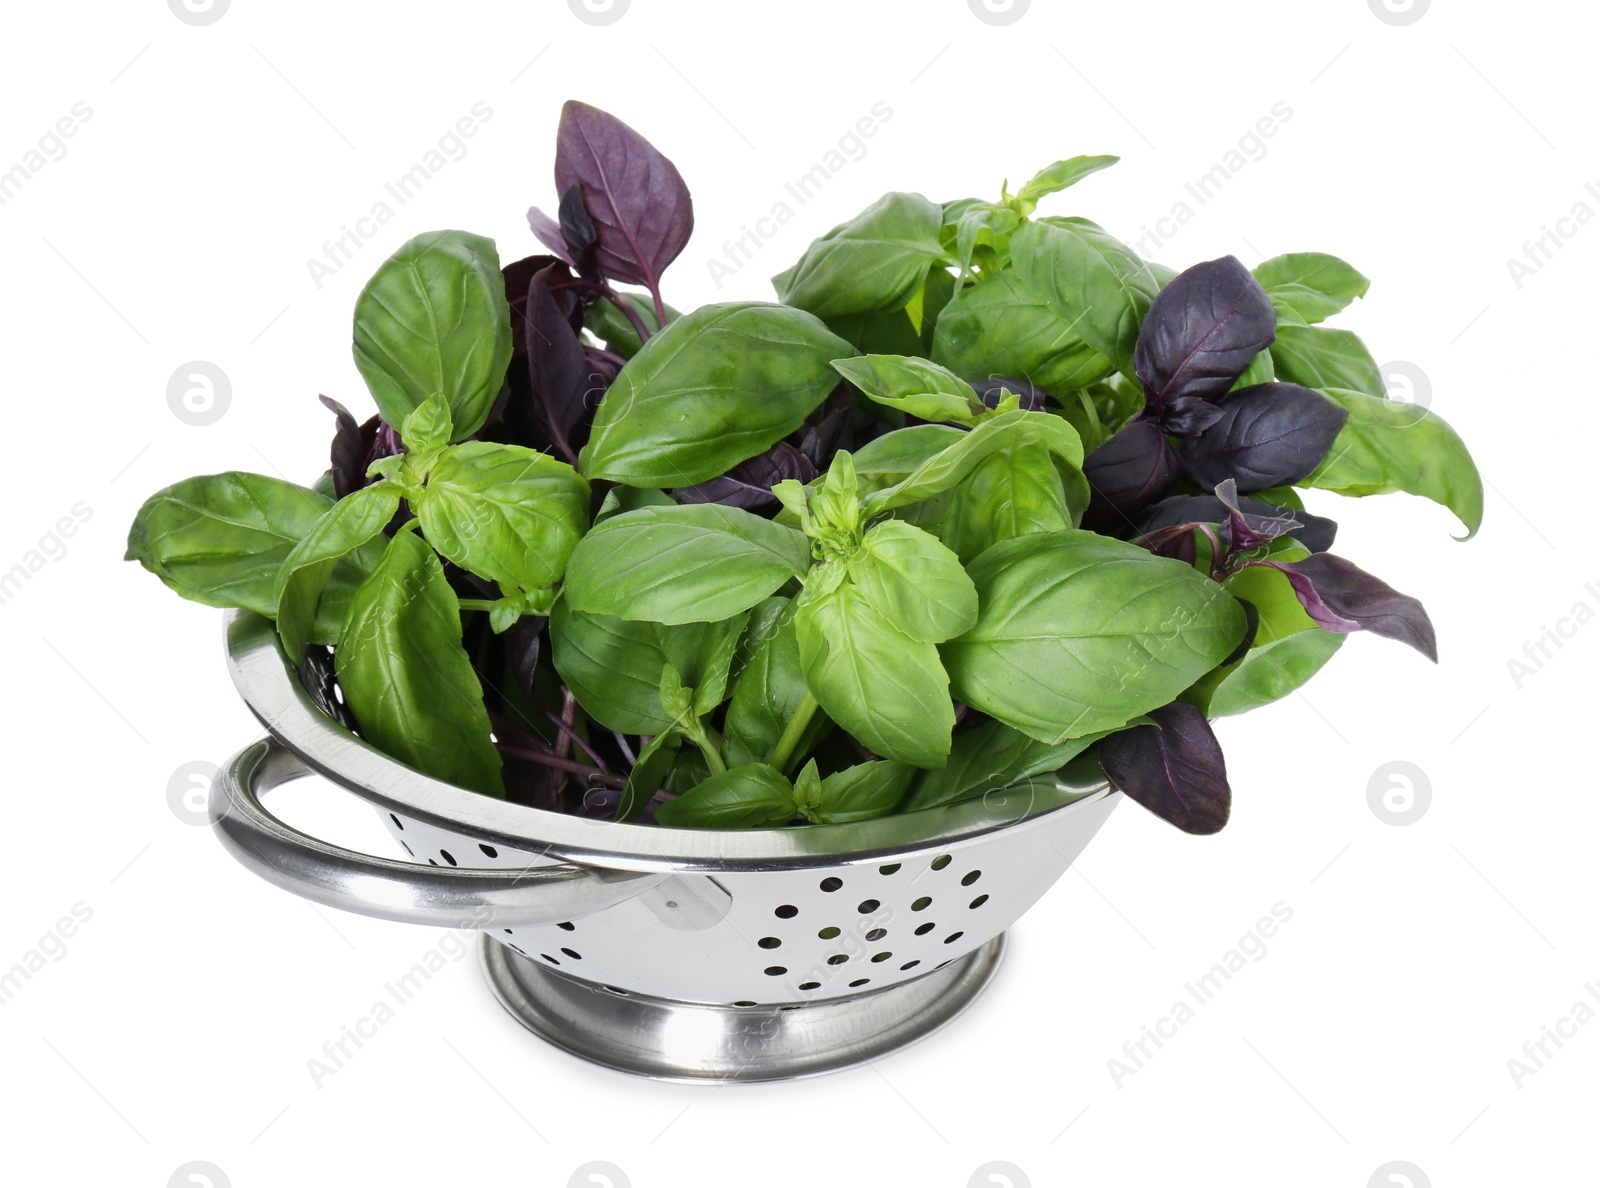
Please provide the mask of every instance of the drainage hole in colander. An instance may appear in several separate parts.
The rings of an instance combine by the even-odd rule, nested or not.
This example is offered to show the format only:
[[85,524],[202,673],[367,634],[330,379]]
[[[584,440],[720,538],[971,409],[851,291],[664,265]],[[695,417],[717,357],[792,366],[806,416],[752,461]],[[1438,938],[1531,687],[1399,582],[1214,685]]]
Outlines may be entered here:
[[924,896],[915,900],[911,906],[913,911],[922,911],[931,905],[932,901],[931,897]]
[[769,936],[761,938],[757,944],[764,949],[774,949],[780,947],[782,942],[779,938]]
[[787,973],[786,967],[780,966],[769,966],[763,972],[768,976],[781,976]]
[[395,814],[391,813],[390,815],[391,819],[397,828],[403,830],[405,826]]
[[900,862],[879,867],[879,873],[886,876],[896,874],[901,868]]
[[872,956],[871,961],[875,963],[880,963],[889,959],[894,955],[890,952],[882,952]]
[[429,864],[437,867],[439,865],[437,861],[432,858],[428,859]]
[[869,984],[871,979],[867,978],[860,978],[850,982],[849,986],[853,988]]
[[961,931],[956,931],[945,938],[943,943],[949,944],[954,942],[965,934]]
[[631,996],[630,992],[615,986],[609,985],[603,985],[602,989],[616,996],[627,997]]
[[799,984],[798,990],[807,991],[811,991],[820,988],[820,982],[811,981]]
[[487,844],[480,843],[479,848],[482,853],[489,858],[494,859],[498,857],[498,852],[496,848]]
[[575,925],[570,922],[561,922],[556,925],[559,928],[566,931],[575,931]]
[[988,894],[983,894],[974,899],[969,905],[969,908],[976,909],[982,906],[989,898]]
[[952,860],[951,854],[937,856],[931,863],[931,869],[936,871],[941,870],[948,866]]
[[758,1004],[752,1000],[738,1000],[731,1005],[738,1007],[753,1007]]
[[840,935],[841,931],[838,927],[828,926],[820,930],[817,935],[821,939],[827,940],[832,939]]
[[545,960],[551,964],[557,966],[561,964],[559,960],[547,954],[541,953],[540,956]]
[[935,928],[937,926],[932,922],[928,922],[917,927],[914,931],[915,935],[919,936],[924,935]]
[[848,961],[848,956],[845,954],[834,954],[827,958],[828,965],[837,965],[842,964]]
[[458,866],[454,857],[447,851],[442,849],[439,851],[442,858],[452,867]]
[[961,885],[966,886],[970,886],[980,878],[982,874],[981,870],[973,870],[964,875],[961,881]]
[[899,968],[903,971],[910,970],[921,964],[920,959],[916,959],[905,963]]
[[503,930],[506,934],[510,935],[514,935],[513,930],[509,928],[504,928]]
[[415,857],[415,854],[411,847],[402,839],[400,839],[402,844],[409,856]]
[[795,917],[798,913],[798,908],[793,905],[784,904],[777,907],[774,913],[777,917],[787,919]]
[[880,901],[873,899],[868,899],[861,902],[858,906],[858,911],[862,914],[870,914],[876,911],[880,906]]
[[869,931],[865,934],[865,940],[869,941],[876,941],[881,939],[888,934],[885,929],[880,928],[876,928]]
[[843,881],[836,877],[829,877],[822,880],[819,884],[820,890],[827,893],[831,893],[840,889],[843,885]]
[[568,957],[575,960],[582,960],[581,954],[572,949],[564,946],[560,951]]

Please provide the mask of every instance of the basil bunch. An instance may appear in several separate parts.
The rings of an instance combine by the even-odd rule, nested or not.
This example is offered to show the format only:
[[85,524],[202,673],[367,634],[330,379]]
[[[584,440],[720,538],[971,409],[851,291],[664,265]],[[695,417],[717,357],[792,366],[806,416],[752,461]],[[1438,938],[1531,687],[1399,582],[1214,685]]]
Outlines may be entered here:
[[1402,490],[1441,502],[1477,531],[1482,485],[1461,439],[1433,413],[1392,402],[1359,339],[1321,324],[1368,288],[1344,262],[1315,252],[1281,256],[1250,272],[1231,256],[1171,273],[1083,218],[1034,217],[1039,201],[1116,162],[1111,156],[1061,160],[997,202],[891,193],[817,240],[775,282],[779,303],[734,301],[681,314],[663,301],[660,280],[693,231],[691,196],[673,165],[629,126],[588,105],[568,103],[557,138],[558,217],[530,209],[529,225],[549,251],[501,266],[493,242],[457,230],[419,235],[383,264],[356,302],[353,352],[379,412],[363,424],[336,402],[330,471],[311,489],[242,473],[189,479],[152,496],[134,521],[127,552],[185,598],[269,615],[313,695],[380,749],[437,778],[547,809],[675,826],[731,828],[848,822],[957,802],[1029,777],[1092,761],[1132,798],[1191,833],[1221,829],[1231,807],[1225,764],[1208,719],[1255,709],[1298,689],[1358,629],[1400,640],[1435,659],[1434,631],[1421,605],[1332,553],[1333,522],[1305,511],[1296,486],[1357,496]]

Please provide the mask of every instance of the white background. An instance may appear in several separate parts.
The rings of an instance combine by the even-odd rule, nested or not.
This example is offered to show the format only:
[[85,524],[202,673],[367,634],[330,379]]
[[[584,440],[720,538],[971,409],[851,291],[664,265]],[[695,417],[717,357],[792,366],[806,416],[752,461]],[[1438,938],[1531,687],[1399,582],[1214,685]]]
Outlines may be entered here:
[[[1586,1025],[1519,1087],[1506,1064],[1600,983],[1591,905],[1599,804],[1592,764],[1597,627],[1583,624],[1520,688],[1507,663],[1581,602],[1600,610],[1600,567],[1589,551],[1596,398],[1593,276],[1600,226],[1590,222],[1519,288],[1505,262],[1581,201],[1598,213],[1589,6],[1441,1],[1409,27],[1381,22],[1364,0],[1077,3],[1041,1],[1009,27],[981,23],[961,0],[775,5],[641,0],[608,28],[581,23],[561,0],[420,4],[238,0],[211,26],[185,25],[159,0],[6,7],[0,170],[19,162],[78,101],[93,117],[0,208],[6,491],[0,570],[22,560],[76,503],[93,516],[0,612],[8,681],[2,968],[22,958],[78,902],[94,914],[0,1012],[7,1181],[162,1186],[186,1162],[213,1162],[233,1186],[464,1182],[561,1186],[586,1161],[612,1162],[635,1188],[718,1184],[963,1186],[986,1161],[1007,1161],[1018,1185],[1365,1185],[1381,1165],[1404,1159],[1444,1186],[1592,1183],[1600,1025]],[[818,234],[890,189],[989,197],[1063,155],[1111,152],[1125,160],[1043,208],[1093,217],[1131,243],[1187,197],[1195,215],[1155,255],[1177,268],[1232,251],[1249,264],[1287,250],[1333,251],[1372,277],[1372,294],[1343,317],[1382,359],[1414,362],[1477,456],[1489,486],[1484,532],[1464,545],[1448,512],[1411,497],[1312,503],[1344,522],[1339,551],[1427,603],[1440,630],[1440,667],[1384,639],[1355,637],[1303,696],[1222,726],[1237,804],[1223,835],[1191,839],[1126,804],[1073,870],[1018,927],[1001,977],[970,1014],[932,1041],[871,1067],[791,1086],[717,1090],[652,1085],[587,1067],[543,1046],[494,1006],[471,960],[454,965],[320,1089],[305,1064],[439,935],[310,907],[252,877],[168,805],[168,780],[186,764],[219,761],[256,734],[221,668],[220,614],[181,602],[121,556],[127,523],[146,494],[185,475],[239,468],[309,480],[322,470],[331,423],[317,392],[371,410],[348,350],[352,298],[380,259],[417,231],[457,226],[495,237],[506,260],[534,251],[524,209],[553,203],[553,131],[566,97],[598,103],[634,124],[675,160],[695,194],[697,231],[665,286],[673,305],[771,295],[766,281]],[[1137,1074],[1116,1084],[1106,1064],[1280,900],[1294,915],[1268,948]],[[734,279],[716,289],[706,264],[881,100],[893,119]],[[481,100],[493,119],[339,274],[317,287],[305,265]],[[226,415],[197,429],[168,410],[167,378],[190,359],[216,363],[233,385]],[[1418,765],[1433,795],[1421,821],[1396,828],[1368,807],[1369,781],[1393,759]],[[390,852],[366,809],[312,788],[282,801],[297,822]],[[1202,208],[1184,191],[1281,100],[1293,118]]]

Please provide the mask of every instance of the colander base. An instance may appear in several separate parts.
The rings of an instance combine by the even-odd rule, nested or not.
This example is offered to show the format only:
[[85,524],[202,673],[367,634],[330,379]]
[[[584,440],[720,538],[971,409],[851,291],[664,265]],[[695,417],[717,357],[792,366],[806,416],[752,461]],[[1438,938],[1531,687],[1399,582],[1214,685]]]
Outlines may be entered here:
[[972,952],[913,980],[852,996],[796,1005],[737,1007],[691,1003],[604,988],[539,965],[485,934],[481,941],[480,959],[495,997],[519,1023],[555,1047],[603,1067],[654,1079],[691,1083],[755,1083],[787,1080],[841,1070],[888,1055],[931,1034],[964,1010],[989,983],[1004,951],[1003,933]]

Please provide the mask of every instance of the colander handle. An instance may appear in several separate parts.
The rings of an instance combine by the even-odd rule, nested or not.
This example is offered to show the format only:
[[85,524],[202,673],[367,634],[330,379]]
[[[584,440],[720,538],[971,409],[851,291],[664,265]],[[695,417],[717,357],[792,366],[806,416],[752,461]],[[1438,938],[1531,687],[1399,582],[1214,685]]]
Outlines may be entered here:
[[285,824],[262,805],[261,796],[280,785],[310,773],[310,769],[274,739],[265,738],[239,751],[218,773],[211,789],[210,810],[214,829],[230,852],[246,867],[268,881],[316,903],[387,920],[459,928],[539,926],[581,918],[637,896],[662,882],[668,875],[586,868],[567,863],[519,869],[441,868],[369,856],[316,839]]

